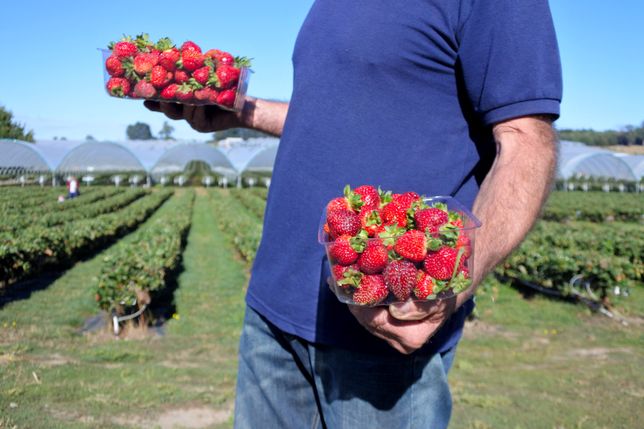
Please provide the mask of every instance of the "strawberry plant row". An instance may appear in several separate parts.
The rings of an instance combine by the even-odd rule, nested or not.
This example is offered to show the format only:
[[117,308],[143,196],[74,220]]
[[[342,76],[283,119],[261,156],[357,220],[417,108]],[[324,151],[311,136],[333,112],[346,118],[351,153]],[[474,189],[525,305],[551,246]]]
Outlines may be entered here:
[[213,204],[215,217],[219,228],[233,243],[242,256],[249,262],[253,261],[261,238],[262,230],[262,224],[237,200],[230,196],[230,192],[217,190],[211,190],[210,194],[213,198],[215,204]]
[[[56,196],[51,196],[44,198],[35,199],[30,203],[23,202],[23,204],[11,206],[4,208],[0,208],[0,213],[7,215],[14,215],[23,216],[27,213],[32,213],[40,214],[48,212],[57,212],[74,209],[80,206],[94,202],[114,195],[122,191],[116,188],[111,187],[107,188],[94,188],[78,197],[70,200],[66,200],[62,203],[58,202]],[[59,196],[59,193],[54,194]]]
[[128,205],[137,199],[142,197],[149,192],[142,189],[128,189],[128,190],[108,196],[105,198],[95,199],[92,203],[90,199],[81,205],[77,205],[74,210],[60,210],[50,211],[44,214],[39,210],[28,211],[21,216],[15,215],[11,216],[7,216],[7,221],[4,225],[0,226],[0,231],[4,231],[16,233],[23,229],[31,225],[52,226],[58,225],[67,222],[93,217],[120,209]]
[[163,292],[168,283],[168,279],[180,264],[182,252],[191,223],[194,192],[190,191],[175,196],[162,207],[154,221],[135,232],[131,241],[118,245],[111,249],[103,259],[102,268],[95,284],[97,302],[102,309],[121,315],[134,312],[144,304],[148,304]]
[[266,201],[268,193],[268,189],[266,188],[253,187],[249,189],[249,192],[259,197],[265,201]]
[[553,222],[540,221],[529,235],[529,239],[532,243],[553,248],[598,252],[604,255],[611,255],[625,258],[633,264],[641,266],[644,241],[644,230],[638,224],[616,222],[609,225],[589,222],[571,222],[567,224],[561,224]]
[[624,194],[596,192],[553,192],[550,197],[546,206],[542,217],[544,220],[557,221],[582,220],[594,222],[616,221],[631,222],[641,222],[644,218],[644,197],[638,194]]
[[[642,282],[643,268],[641,263],[635,263],[627,256],[619,256],[608,253],[602,248],[584,248],[581,237],[574,245],[574,238],[565,238],[560,241],[554,236],[556,229],[543,233],[539,226],[524,242],[521,247],[511,254],[497,269],[497,273],[509,277],[531,282],[549,288],[553,288],[565,293],[569,291],[569,282],[574,276],[581,275],[592,282],[593,286],[599,288],[611,288],[616,286],[628,288]],[[592,242],[587,238],[588,243]]]
[[19,235],[6,234],[0,240],[0,286],[4,285],[35,274],[46,267],[63,266],[81,258],[87,253],[103,246],[133,229],[146,219],[171,195],[171,191],[164,190],[138,200],[123,209],[91,218],[64,224],[54,227],[33,226],[26,229]]
[[[44,204],[50,204],[57,201],[58,195],[67,195],[67,189],[62,188],[14,188],[6,193],[4,189],[0,198],[0,211],[5,212],[12,210],[21,210]],[[97,189],[93,189],[87,191],[83,190],[83,198],[97,191]]]
[[263,220],[265,207],[266,203],[262,198],[252,193],[247,190],[241,189],[232,189],[231,194],[241,202],[249,211],[255,215],[258,219]]

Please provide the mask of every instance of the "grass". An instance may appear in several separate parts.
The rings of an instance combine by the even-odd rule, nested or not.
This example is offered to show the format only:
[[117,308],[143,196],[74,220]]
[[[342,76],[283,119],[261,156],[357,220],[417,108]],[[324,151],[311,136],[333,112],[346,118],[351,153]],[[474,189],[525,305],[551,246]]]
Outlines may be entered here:
[[[92,278],[100,272],[101,255],[74,266],[43,289],[0,308],[0,428],[96,428],[169,427],[173,421],[196,427],[231,427],[237,356],[237,343],[243,316],[243,300],[249,267],[215,226],[213,209],[220,198],[233,198],[221,191],[198,191],[188,241],[175,295],[176,316],[165,325],[165,336],[133,328],[126,339],[116,340],[106,327],[90,334],[81,334],[78,329],[98,311],[93,299]],[[527,299],[507,285],[489,278],[478,294],[478,320],[468,325],[450,376],[454,400],[452,428],[477,429],[500,428],[637,428],[644,391],[644,340],[641,327],[644,314],[644,291],[638,287],[627,301],[619,304],[631,322],[627,327],[588,312],[585,308],[537,296]]]

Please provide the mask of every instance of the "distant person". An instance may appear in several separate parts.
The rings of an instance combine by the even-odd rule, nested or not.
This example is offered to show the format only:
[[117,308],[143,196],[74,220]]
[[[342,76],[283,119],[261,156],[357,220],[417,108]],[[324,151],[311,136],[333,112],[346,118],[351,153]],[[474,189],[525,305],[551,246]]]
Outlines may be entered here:
[[57,200],[59,203],[63,203],[65,200],[65,199],[64,195],[59,195],[57,199]]
[[73,176],[68,180],[67,184],[68,192],[68,198],[72,199],[75,198],[80,195],[79,183],[78,182],[77,177]]

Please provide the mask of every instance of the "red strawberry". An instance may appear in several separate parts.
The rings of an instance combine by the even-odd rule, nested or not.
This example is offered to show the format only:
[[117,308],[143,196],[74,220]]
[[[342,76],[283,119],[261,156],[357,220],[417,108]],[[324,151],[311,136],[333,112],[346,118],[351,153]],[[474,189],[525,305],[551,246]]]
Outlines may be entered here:
[[236,87],[231,89],[225,90],[219,93],[216,100],[217,104],[228,107],[233,107],[235,101],[236,95]]
[[176,48],[171,48],[160,53],[159,57],[158,64],[162,66],[167,70],[172,72],[176,70],[177,66],[177,62],[180,58],[180,51]]
[[416,284],[418,271],[413,263],[409,261],[402,260],[400,261],[392,261],[385,269],[383,273],[384,278],[387,285],[392,292],[399,300],[404,301],[410,297],[412,291]]
[[387,265],[388,259],[388,252],[380,239],[370,239],[367,243],[366,247],[360,255],[358,259],[358,266],[363,273],[370,274],[374,274],[381,273]]
[[407,208],[400,205],[393,201],[383,207],[381,211],[381,216],[385,225],[397,225],[404,228],[407,224]]
[[133,62],[136,73],[142,76],[151,71],[154,66],[158,63],[158,54],[152,53],[138,53],[134,58]]
[[349,266],[337,265],[333,265],[332,269],[332,273],[337,285],[343,289],[348,289],[351,287],[358,287],[361,279],[363,275],[358,269],[357,265],[354,264]]
[[229,88],[236,85],[239,79],[240,69],[235,67],[226,65],[218,66],[215,72],[219,83],[218,87],[224,89]]
[[209,87],[205,87],[194,91],[194,95],[195,99],[201,101],[209,101],[212,99],[214,90]]
[[210,90],[210,96],[208,101],[211,103],[217,104],[217,99],[219,96],[219,92],[209,87],[208,87]]
[[401,256],[414,262],[420,262],[424,260],[427,254],[427,243],[425,235],[423,232],[416,230],[409,230],[399,237],[398,238],[394,246],[394,250]]
[[331,211],[340,210],[352,210],[348,200],[343,197],[339,197],[331,200],[327,205],[326,210],[327,216]]
[[193,72],[192,76],[198,83],[202,85],[206,85],[210,76],[210,69],[207,65],[203,67],[199,68]]
[[[425,272],[435,279],[442,280],[446,280],[451,278],[453,273],[457,258],[459,255],[459,251],[451,247],[445,246],[436,251],[429,251],[424,261],[424,268]],[[461,260],[458,266],[462,266],[463,260],[461,252]]]
[[192,101],[194,97],[194,91],[190,85],[186,84],[181,84],[177,89],[175,95],[176,99],[183,102]]
[[420,200],[420,196],[414,192],[407,192],[403,194],[398,194],[393,196],[393,200],[403,207],[409,209],[414,202]]
[[354,248],[351,241],[352,237],[351,235],[342,235],[329,244],[329,255],[331,260],[342,265],[350,265],[358,259],[359,253]]
[[388,290],[382,275],[364,275],[361,280],[359,286],[353,295],[353,299],[356,304],[363,305],[374,305],[379,303],[385,299],[388,294]]
[[189,50],[182,50],[181,55],[181,62],[183,69],[191,72],[203,66],[204,64],[204,56],[200,52]]
[[106,87],[108,91],[112,96],[123,97],[129,95],[131,87],[130,83],[127,79],[118,77],[113,77],[108,80]]
[[221,51],[217,49],[211,49],[205,54],[214,60],[217,66],[226,65],[234,65],[235,61],[234,57],[230,53]]
[[428,227],[431,233],[436,236],[438,233],[439,227],[448,222],[448,213],[445,211],[438,208],[431,207],[426,209],[419,210],[415,213],[414,218],[416,229],[425,232]]
[[378,208],[380,205],[380,195],[377,189],[372,186],[366,185],[362,185],[352,191],[360,196],[363,203],[362,209],[370,207],[373,208]]
[[175,83],[170,83],[167,87],[163,88],[163,89],[160,94],[161,98],[171,100],[175,98],[177,90],[179,86],[179,85]]
[[125,70],[120,59],[116,55],[112,55],[108,57],[105,64],[108,74],[115,77],[120,77],[125,74]]
[[172,80],[173,74],[172,72],[168,71],[163,67],[158,64],[151,69],[150,77],[150,81],[154,87],[158,88],[162,88],[169,84]]
[[200,47],[195,43],[191,41],[187,41],[182,44],[181,48],[180,48],[182,52],[187,51],[200,53],[202,52]]
[[176,70],[174,73],[174,81],[179,84],[182,84],[188,81],[190,77],[188,73],[182,70]]
[[416,285],[413,290],[415,296],[419,299],[427,299],[433,292],[434,285],[434,281],[431,277],[421,270],[419,270],[418,273]]
[[384,226],[380,214],[380,210],[367,207],[361,210],[359,214],[362,228],[366,230],[369,236],[375,237],[384,230]]
[[125,58],[134,56],[138,51],[137,46],[133,42],[127,41],[121,41],[116,43],[115,43],[112,49],[113,54],[120,58]]
[[359,216],[354,212],[347,210],[335,210],[327,215],[327,223],[329,228],[329,232],[332,238],[338,237],[342,235],[346,235],[355,236],[360,231],[361,227]]
[[134,87],[133,92],[133,96],[137,98],[150,98],[156,96],[156,90],[154,86],[149,82],[145,80],[139,80]]

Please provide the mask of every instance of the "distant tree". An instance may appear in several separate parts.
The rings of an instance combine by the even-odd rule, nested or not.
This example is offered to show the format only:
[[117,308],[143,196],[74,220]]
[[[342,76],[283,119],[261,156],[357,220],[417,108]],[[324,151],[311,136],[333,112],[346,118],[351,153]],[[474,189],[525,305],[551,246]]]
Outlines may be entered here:
[[149,140],[154,139],[149,125],[145,123],[139,122],[135,122],[137,123],[128,126],[126,130],[126,135],[129,140]]
[[13,121],[13,114],[2,106],[0,106],[0,138],[14,139],[26,141],[30,142],[34,142],[33,130],[26,132],[24,127],[25,126]]
[[95,141],[96,139],[91,135],[87,135],[85,138],[86,141]]
[[174,131],[174,127],[173,127],[166,121],[164,121],[163,125],[160,131],[159,132],[159,137],[164,140],[174,140],[174,137],[173,139],[172,134]]
[[582,142],[591,145],[597,146],[620,145],[641,145],[644,141],[644,122],[638,127],[630,125],[625,126],[620,130],[595,131],[591,129],[574,130],[566,129],[558,131],[560,139]]

